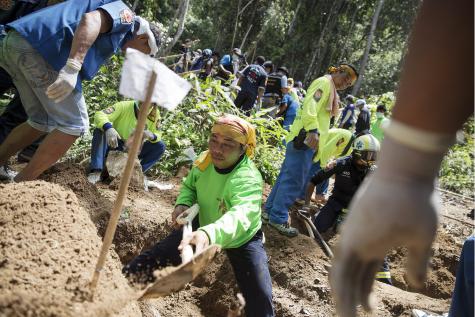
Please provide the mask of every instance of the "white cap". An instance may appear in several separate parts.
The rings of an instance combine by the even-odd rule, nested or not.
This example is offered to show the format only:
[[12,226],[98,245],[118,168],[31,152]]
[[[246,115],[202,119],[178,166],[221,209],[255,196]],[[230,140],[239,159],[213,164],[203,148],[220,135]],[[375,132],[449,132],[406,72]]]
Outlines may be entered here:
[[156,55],[158,51],[158,47],[156,41],[156,40],[150,28],[149,22],[139,16],[136,16],[135,19],[140,24],[139,29],[136,34],[139,35],[143,34],[147,34],[148,36],[148,43],[151,50],[150,55],[154,56]]

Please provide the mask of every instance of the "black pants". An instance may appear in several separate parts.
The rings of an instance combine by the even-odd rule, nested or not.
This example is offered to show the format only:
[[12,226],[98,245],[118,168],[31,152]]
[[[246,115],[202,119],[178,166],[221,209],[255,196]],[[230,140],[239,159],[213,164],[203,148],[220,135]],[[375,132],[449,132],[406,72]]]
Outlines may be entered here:
[[237,96],[234,102],[235,106],[239,108],[246,116],[249,116],[252,109],[253,109],[256,99],[256,95],[246,92],[240,91]]
[[314,221],[317,230],[322,234],[335,225],[338,218],[344,207],[334,198],[330,197],[330,198],[317,216]]
[[[335,199],[330,197],[330,198],[326,204],[321,210],[315,219],[314,223],[317,230],[321,233],[325,232],[332,227],[336,226],[338,218],[343,212],[344,206]],[[389,262],[385,256],[381,269],[377,273],[376,278],[377,280],[387,284],[392,285]]]
[[[230,249],[226,249],[225,251],[229,259],[235,275],[237,283],[246,301],[245,311],[247,317],[261,317],[274,316],[272,301],[272,285],[267,262],[267,256],[262,243],[262,232],[258,231],[252,239],[238,248]],[[153,247],[139,255],[123,268],[123,273],[127,276],[135,275],[139,281],[146,282],[150,282],[154,280],[153,271],[171,264],[175,266],[181,263],[180,253],[177,249],[182,239],[182,229],[174,231],[168,236]],[[193,227],[197,227],[195,222]]]

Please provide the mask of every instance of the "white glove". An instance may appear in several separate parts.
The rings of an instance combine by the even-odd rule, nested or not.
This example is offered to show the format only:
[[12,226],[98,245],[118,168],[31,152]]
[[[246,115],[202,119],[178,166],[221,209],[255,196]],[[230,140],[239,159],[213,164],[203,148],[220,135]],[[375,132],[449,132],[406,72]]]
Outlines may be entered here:
[[356,306],[361,303],[366,310],[371,310],[369,297],[375,276],[389,250],[402,245],[406,246],[409,251],[407,270],[409,282],[417,287],[423,284],[431,251],[431,246],[437,229],[439,204],[434,188],[434,180],[444,153],[425,152],[397,143],[387,136],[384,141],[379,167],[374,174],[368,177],[356,194],[349,208],[349,214],[343,226],[339,244],[336,251],[330,275],[330,281],[339,317],[356,317]]
[[78,74],[81,69],[82,64],[76,60],[69,58],[63,68],[61,69],[55,82],[50,85],[46,90],[46,94],[48,98],[52,99],[57,103],[62,101],[68,97],[74,89],[78,80]]
[[155,134],[148,130],[144,130],[143,137],[143,139],[149,140],[150,141],[155,139]]
[[113,128],[109,128],[105,133],[107,143],[110,148],[117,148],[118,146],[118,141],[120,138],[120,136],[117,131]]
[[60,71],[58,77],[55,82],[48,87],[46,91],[47,96],[51,99],[56,103],[60,102],[67,98],[75,88],[78,78],[78,74],[82,67],[82,63],[76,60],[72,59],[68,59],[66,64]]

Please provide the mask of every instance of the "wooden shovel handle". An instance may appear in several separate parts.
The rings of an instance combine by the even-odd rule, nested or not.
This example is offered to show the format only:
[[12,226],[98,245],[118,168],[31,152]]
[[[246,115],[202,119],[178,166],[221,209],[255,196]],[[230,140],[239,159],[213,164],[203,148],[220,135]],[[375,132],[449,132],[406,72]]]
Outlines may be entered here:
[[[191,245],[187,245],[182,249],[181,253],[182,263],[186,263],[192,259],[194,254],[193,249]],[[188,223],[183,226],[183,233],[182,237],[183,239],[191,234],[193,229],[192,228],[192,223],[190,220]]]
[[137,156],[138,150],[141,144],[148,111],[150,107],[152,97],[157,77],[156,73],[152,71],[148,86],[145,100],[139,110],[138,120],[135,134],[131,148],[129,149],[127,162],[121,180],[118,193],[108,224],[104,238],[102,248],[96,266],[90,286],[93,295],[99,278],[100,272],[103,268],[106,258],[114,236],[125,196],[127,192],[135,160]]

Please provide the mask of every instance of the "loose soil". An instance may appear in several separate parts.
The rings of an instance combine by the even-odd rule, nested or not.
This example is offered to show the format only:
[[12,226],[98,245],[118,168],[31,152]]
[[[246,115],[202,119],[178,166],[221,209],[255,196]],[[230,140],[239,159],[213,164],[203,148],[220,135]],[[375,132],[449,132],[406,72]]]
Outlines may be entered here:
[[141,313],[137,303],[133,300],[136,296],[121,273],[121,267],[116,254],[112,251],[101,274],[100,282],[93,300],[90,300],[92,294],[88,286],[100,248],[101,242],[96,229],[86,211],[80,206],[74,193],[61,186],[41,181],[16,184],[0,185],[0,236],[2,237],[0,245],[0,315],[5,316],[108,316],[119,313],[120,316],[136,316]]
[[[109,213],[117,191],[106,184],[92,185],[88,183],[84,171],[75,165],[57,164],[41,178],[50,182],[32,182],[14,185],[0,185],[0,232],[2,237],[0,267],[0,315],[17,310],[24,316],[28,310],[34,316],[53,315],[66,316],[71,315],[80,316],[86,310],[97,312],[88,316],[116,314],[126,302],[125,297],[129,296],[131,304],[122,312],[122,316],[226,316],[228,311],[238,306],[237,288],[230,264],[222,251],[205,272],[183,290],[164,298],[134,302],[135,293],[128,286],[120,273],[121,266],[171,232],[169,224],[174,202],[178,194],[180,178],[167,179],[175,188],[165,191],[154,189],[148,192],[133,190],[128,193],[114,240],[114,249],[100,280],[97,299],[91,303],[84,300],[87,294],[85,286],[92,274],[100,245],[99,235],[103,235]],[[467,216],[473,207],[452,201],[443,205],[443,214],[433,252],[427,283],[422,290],[415,290],[408,286],[404,274],[404,264],[406,252],[403,248],[392,251],[389,255],[394,286],[375,282],[375,312],[371,315],[361,311],[359,316],[410,316],[411,309],[416,308],[435,313],[448,312],[459,256],[463,242],[473,231],[472,219]],[[314,240],[302,234],[292,239],[284,237],[271,228],[263,225],[266,241],[265,246],[269,259],[269,267],[272,278],[276,315],[288,317],[305,316],[335,316],[328,281],[329,260]],[[337,236],[328,236],[330,247],[338,240]],[[264,199],[270,190],[266,185]]]

